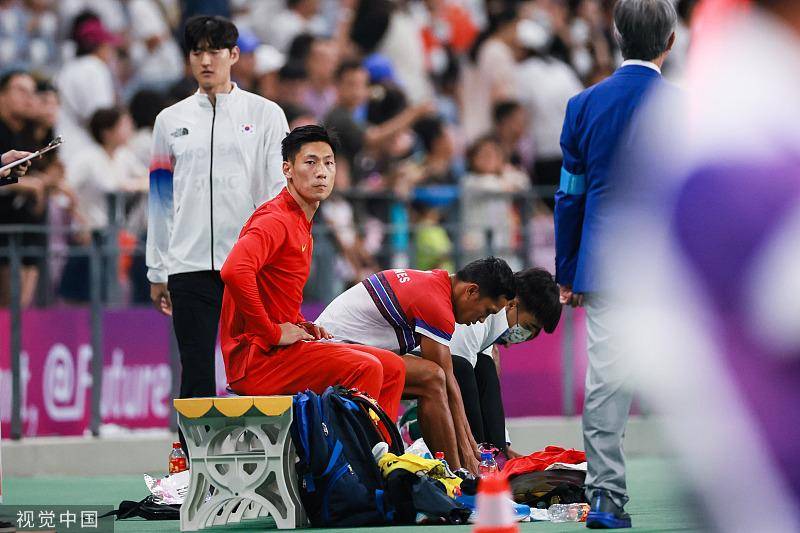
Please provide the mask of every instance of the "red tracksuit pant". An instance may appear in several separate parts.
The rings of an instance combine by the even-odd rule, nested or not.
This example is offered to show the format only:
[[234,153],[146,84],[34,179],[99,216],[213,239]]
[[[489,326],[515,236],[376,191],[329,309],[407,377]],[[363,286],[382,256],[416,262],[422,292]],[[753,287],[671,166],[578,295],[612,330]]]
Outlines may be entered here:
[[244,377],[229,386],[236,394],[249,396],[266,395],[290,395],[309,389],[320,394],[329,386],[340,385],[361,390],[376,399],[392,420],[396,420],[405,380],[405,367],[401,357],[389,351],[368,346],[328,342],[298,342],[290,346],[273,348],[269,353],[257,352],[251,358]]

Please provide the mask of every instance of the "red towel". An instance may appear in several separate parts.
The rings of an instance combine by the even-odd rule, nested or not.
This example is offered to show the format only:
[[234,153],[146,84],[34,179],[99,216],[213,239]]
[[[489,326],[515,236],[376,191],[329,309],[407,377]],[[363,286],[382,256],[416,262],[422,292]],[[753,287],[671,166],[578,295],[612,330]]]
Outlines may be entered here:
[[586,457],[585,452],[573,449],[566,449],[556,446],[547,446],[544,450],[538,451],[526,456],[509,460],[505,465],[501,472],[508,478],[526,473],[545,470],[549,466],[555,463],[578,464],[586,461]]

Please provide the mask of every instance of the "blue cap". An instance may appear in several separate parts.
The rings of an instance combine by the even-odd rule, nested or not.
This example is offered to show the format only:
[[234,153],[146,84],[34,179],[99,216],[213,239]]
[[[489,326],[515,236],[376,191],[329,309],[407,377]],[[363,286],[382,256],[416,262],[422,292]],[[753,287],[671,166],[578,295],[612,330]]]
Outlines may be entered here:
[[365,58],[365,59],[363,64],[370,76],[370,83],[377,83],[390,82],[394,83],[397,81],[392,63],[387,57],[377,53],[375,53]]
[[240,31],[237,43],[241,53],[254,53],[255,51],[261,43],[260,39],[251,31],[244,29]]
[[488,461],[493,459],[493,454],[490,452],[484,452],[482,453],[481,454],[481,461]]

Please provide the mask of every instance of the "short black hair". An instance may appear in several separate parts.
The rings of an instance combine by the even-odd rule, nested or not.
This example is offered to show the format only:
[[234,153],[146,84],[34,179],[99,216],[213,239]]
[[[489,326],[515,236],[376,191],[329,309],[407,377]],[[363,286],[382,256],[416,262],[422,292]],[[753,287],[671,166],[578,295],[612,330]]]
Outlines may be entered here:
[[301,33],[292,40],[287,51],[287,62],[297,61],[303,63],[305,62],[309,55],[312,47],[317,38],[313,35],[309,33]]
[[378,85],[372,93],[367,110],[367,121],[372,124],[381,124],[397,116],[407,108],[407,102],[405,94],[399,89],[395,87],[383,85]]
[[519,102],[512,100],[504,100],[495,104],[493,108],[493,116],[494,124],[498,124],[506,119],[522,107]]
[[97,143],[102,145],[102,137],[105,132],[114,128],[122,117],[126,112],[125,108],[117,107],[98,109],[92,116],[89,123],[89,127],[92,137]]
[[22,69],[13,69],[3,73],[0,77],[0,91],[5,91],[13,79],[18,76],[27,76],[31,77],[32,75],[28,72]]
[[558,287],[553,277],[547,270],[540,268],[528,268],[514,274],[516,291],[522,310],[530,312],[540,321],[545,332],[552,333],[556,328],[560,320],[562,309]]
[[346,60],[341,63],[338,68],[335,76],[337,81],[341,81],[342,77],[349,72],[357,70],[366,70],[361,61],[353,60]]
[[278,72],[278,78],[280,82],[289,81],[297,81],[304,80],[308,77],[304,66],[301,64],[287,62]]
[[303,145],[315,142],[323,142],[328,144],[335,154],[338,149],[338,144],[333,133],[328,131],[325,127],[317,125],[307,125],[295,128],[283,139],[281,144],[283,161],[292,161],[300,151]]
[[618,0],[614,7],[613,13],[614,25],[614,34],[624,59],[652,61],[668,50],[669,40],[675,29],[678,17],[672,0]]
[[414,124],[413,129],[421,142],[426,152],[430,152],[431,151],[436,140],[442,137],[445,133],[445,129],[443,121],[439,118],[435,117],[426,117],[419,120]]
[[203,49],[219,50],[224,49],[232,49],[236,46],[239,35],[237,27],[229,19],[219,16],[198,15],[189,19],[185,24],[184,37],[184,46],[187,53]]
[[508,264],[502,259],[492,256],[476,260],[468,264],[456,273],[457,280],[477,284],[481,295],[493,299],[503,296],[512,300],[516,295],[514,275]]
[[129,103],[130,114],[137,129],[149,127],[150,129],[154,126],[157,115],[166,105],[165,99],[159,92],[148,89],[143,89],[136,92]]
[[280,106],[284,112],[288,124],[290,124],[300,117],[313,115],[308,109],[302,106],[290,103],[281,103]]

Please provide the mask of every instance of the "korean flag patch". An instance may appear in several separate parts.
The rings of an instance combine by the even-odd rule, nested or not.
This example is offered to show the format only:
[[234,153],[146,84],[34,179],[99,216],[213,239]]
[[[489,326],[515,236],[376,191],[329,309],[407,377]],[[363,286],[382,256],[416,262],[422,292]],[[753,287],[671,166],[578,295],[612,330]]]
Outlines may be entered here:
[[240,132],[246,134],[254,134],[255,132],[255,126],[252,124],[240,124]]

